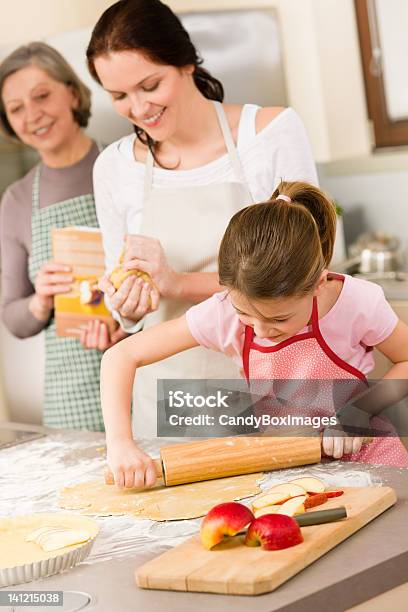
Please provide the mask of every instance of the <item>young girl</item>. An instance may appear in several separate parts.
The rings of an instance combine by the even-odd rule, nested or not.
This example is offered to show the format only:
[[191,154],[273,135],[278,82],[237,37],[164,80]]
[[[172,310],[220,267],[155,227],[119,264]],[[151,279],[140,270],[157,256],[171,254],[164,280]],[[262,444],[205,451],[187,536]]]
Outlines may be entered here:
[[[136,369],[197,345],[225,353],[237,362],[248,379],[341,379],[355,381],[364,380],[374,365],[372,347],[376,347],[394,363],[386,375],[386,379],[408,379],[408,327],[399,320],[387,302],[380,286],[357,278],[332,274],[327,269],[332,256],[337,216],[333,204],[319,189],[302,182],[282,182],[269,201],[244,208],[233,216],[224,235],[219,252],[219,280],[226,290],[189,309],[185,315],[136,335],[109,349],[102,359],[101,393],[108,448],[108,463],[119,486],[152,486],[155,481],[155,472],[151,459],[139,449],[133,440],[130,417],[131,390]],[[380,437],[362,448],[362,438],[354,437],[323,437],[323,450],[337,459],[345,455],[354,460],[408,466],[408,454],[398,437]]]

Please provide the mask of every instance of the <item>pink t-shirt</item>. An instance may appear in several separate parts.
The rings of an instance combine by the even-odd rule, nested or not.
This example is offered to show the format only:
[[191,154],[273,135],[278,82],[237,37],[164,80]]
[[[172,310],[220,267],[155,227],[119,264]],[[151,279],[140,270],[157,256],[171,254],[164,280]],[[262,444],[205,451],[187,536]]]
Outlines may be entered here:
[[[385,298],[382,288],[377,284],[345,275],[343,287],[337,301],[331,309],[319,322],[321,332],[328,346],[343,360],[367,375],[374,367],[373,351],[367,352],[365,347],[376,346],[387,338],[393,331],[399,319]],[[215,294],[205,301],[190,308],[186,313],[187,323],[191,333],[199,344],[230,356],[242,370],[242,356],[245,328],[232,305],[227,291]],[[278,344],[255,336],[254,341],[260,344],[272,346]],[[305,327],[299,334],[307,331]]]

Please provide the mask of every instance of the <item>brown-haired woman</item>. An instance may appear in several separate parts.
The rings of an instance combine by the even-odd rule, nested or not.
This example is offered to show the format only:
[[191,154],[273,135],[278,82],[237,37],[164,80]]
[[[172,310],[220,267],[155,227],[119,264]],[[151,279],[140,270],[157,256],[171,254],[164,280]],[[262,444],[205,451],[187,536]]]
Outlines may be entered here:
[[[102,404],[108,440],[108,461],[118,483],[150,486],[155,480],[152,462],[124,433],[130,430],[130,388],[136,368],[136,386],[141,367],[198,345],[223,353],[234,360],[249,381],[287,379],[311,381],[334,380],[355,382],[364,381],[374,365],[371,347],[376,347],[394,363],[385,378],[408,379],[408,327],[397,318],[378,285],[356,278],[331,274],[328,270],[333,248],[336,219],[334,205],[319,189],[304,183],[281,183],[269,201],[244,208],[233,216],[223,237],[219,254],[219,280],[226,290],[189,309],[185,315],[129,338],[106,352],[102,361]],[[362,448],[362,438],[327,435],[323,439],[325,453],[338,458],[346,455],[353,460],[403,466],[408,465],[408,454],[398,437],[381,437]]]
[[[90,116],[90,91],[79,79],[65,59],[53,48],[41,42],[33,42],[17,49],[0,63],[0,126],[6,136],[32,147],[39,155],[40,161],[26,176],[9,186],[1,201],[1,273],[2,319],[12,334],[20,338],[27,338],[45,330],[46,357],[43,422],[49,426],[96,430],[104,430],[100,405],[99,388],[100,350],[85,350],[78,340],[56,336],[53,309],[54,296],[69,291],[72,281],[71,270],[52,261],[51,228],[73,225],[97,226],[92,184],[92,168],[99,151],[98,146],[83,132]],[[94,322],[91,339],[88,343],[93,349],[104,348],[126,335],[119,329],[111,339],[105,326],[101,329],[99,322]]]
[[[262,108],[249,104],[243,106],[223,103],[224,94],[222,84],[205,70],[190,37],[175,14],[159,0],[123,0],[111,6],[101,17],[94,29],[87,53],[89,69],[94,77],[111,95],[114,109],[133,124],[135,133],[107,147],[95,164],[94,181],[97,212],[104,239],[108,271],[116,265],[127,234],[125,260],[129,268],[139,268],[149,273],[160,293],[160,304],[150,285],[130,277],[117,292],[107,280],[101,287],[110,295],[112,308],[128,331],[137,331],[180,315],[190,306],[220,290],[217,273],[217,252],[222,235],[232,214],[244,206],[268,198],[281,177],[317,183],[316,172],[305,131],[297,114],[290,108]],[[157,378],[232,378],[239,373],[223,356],[210,355],[199,348],[158,365],[152,365],[140,373],[140,384],[136,386],[135,430],[139,436],[156,436],[156,382]]]

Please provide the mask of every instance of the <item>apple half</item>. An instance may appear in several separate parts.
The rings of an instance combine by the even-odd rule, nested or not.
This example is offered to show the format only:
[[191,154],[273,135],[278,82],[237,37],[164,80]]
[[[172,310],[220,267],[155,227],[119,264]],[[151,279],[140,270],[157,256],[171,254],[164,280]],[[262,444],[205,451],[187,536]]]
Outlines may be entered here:
[[294,518],[280,514],[267,514],[254,520],[250,525],[245,538],[244,543],[248,546],[261,546],[263,550],[279,550],[294,546],[303,542],[303,537],[299,526]]
[[200,536],[201,542],[205,548],[209,550],[217,544],[222,541],[225,536],[233,536],[250,524],[255,518],[251,510],[244,505],[237,502],[226,502],[214,506],[207,514],[202,521],[200,531]]

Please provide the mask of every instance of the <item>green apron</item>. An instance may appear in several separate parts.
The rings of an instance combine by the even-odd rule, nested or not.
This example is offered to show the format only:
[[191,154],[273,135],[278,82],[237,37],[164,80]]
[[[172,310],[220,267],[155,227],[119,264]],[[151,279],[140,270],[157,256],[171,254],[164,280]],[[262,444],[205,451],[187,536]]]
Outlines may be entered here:
[[[45,328],[45,370],[43,423],[48,426],[99,431],[104,431],[104,427],[100,401],[100,364],[103,352],[92,349],[88,350],[83,348],[78,339],[61,337],[56,336],[55,318],[52,318]],[[33,286],[40,267],[52,258],[51,230],[55,227],[60,228],[76,225],[98,227],[93,194],[83,195],[59,202],[41,209],[39,205],[40,199],[40,182],[41,164],[35,171],[32,193],[32,219],[31,223],[32,237],[31,254],[29,260],[29,275]]]

